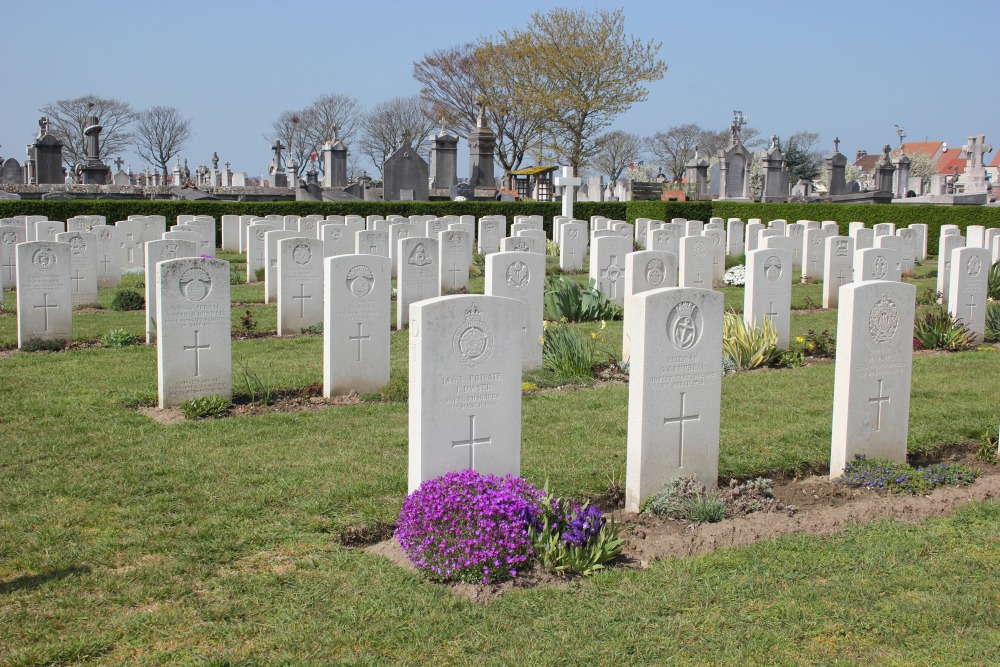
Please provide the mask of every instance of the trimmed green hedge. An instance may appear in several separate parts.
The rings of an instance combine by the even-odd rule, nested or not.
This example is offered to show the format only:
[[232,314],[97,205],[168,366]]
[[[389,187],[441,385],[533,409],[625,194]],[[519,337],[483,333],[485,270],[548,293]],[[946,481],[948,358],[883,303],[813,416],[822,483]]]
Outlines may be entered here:
[[[64,220],[75,215],[104,215],[109,222],[126,219],[130,215],[163,215],[170,224],[181,214],[209,215],[221,221],[221,215],[303,215],[312,214],[333,215],[473,215],[477,217],[493,214],[506,215],[509,221],[516,215],[543,215],[547,231],[551,233],[552,218],[560,213],[561,205],[556,203],[474,201],[462,202],[202,202],[147,200],[90,200],[60,201],[16,200],[0,202],[0,217],[23,215],[44,215],[53,220]],[[781,217],[790,221],[801,219],[838,221],[842,234],[847,234],[849,221],[862,221],[870,226],[879,222],[893,222],[899,227],[919,222],[928,224],[928,251],[935,255],[941,224],[956,224],[964,230],[969,224],[1000,228],[1000,207],[970,206],[949,207],[922,205],[818,204],[747,203],[720,201],[659,202],[636,201],[632,202],[579,202],[574,205],[574,216],[585,220],[596,214],[632,222],[641,217],[667,221],[675,217],[707,221],[712,217],[771,220]]]

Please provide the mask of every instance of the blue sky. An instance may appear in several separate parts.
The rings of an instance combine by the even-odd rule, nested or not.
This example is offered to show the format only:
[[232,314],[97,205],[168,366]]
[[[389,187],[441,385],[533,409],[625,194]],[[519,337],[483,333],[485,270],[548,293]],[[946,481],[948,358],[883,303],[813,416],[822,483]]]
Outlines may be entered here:
[[[589,10],[625,7],[627,32],[662,42],[661,56],[669,68],[663,80],[649,84],[649,98],[618,118],[614,127],[645,136],[686,121],[720,129],[728,126],[734,109],[741,109],[762,133],[786,136],[798,130],[818,131],[825,151],[839,135],[842,151],[851,158],[859,147],[872,152],[887,143],[898,145],[894,124],[905,126],[909,140],[939,139],[959,147],[969,135],[982,133],[1000,149],[1000,93],[995,82],[1000,48],[989,34],[1000,6],[996,0],[928,0],[813,2],[774,0],[659,0],[505,1],[489,3],[449,0],[414,2],[395,0],[342,1],[178,0],[163,2],[100,0],[0,0],[0,40],[6,55],[0,87],[0,155],[24,160],[24,146],[36,134],[39,109],[46,102],[87,94],[125,99],[138,109],[159,105],[175,106],[192,119],[195,136],[183,155],[192,167],[209,161],[214,150],[235,169],[255,176],[265,172],[271,155],[262,136],[283,110],[301,108],[320,94],[336,92],[356,97],[367,107],[394,96],[418,93],[411,66],[428,52],[526,24],[531,13],[559,6]],[[145,167],[137,156],[124,155],[135,170]],[[466,176],[467,162],[460,161],[459,177]]]

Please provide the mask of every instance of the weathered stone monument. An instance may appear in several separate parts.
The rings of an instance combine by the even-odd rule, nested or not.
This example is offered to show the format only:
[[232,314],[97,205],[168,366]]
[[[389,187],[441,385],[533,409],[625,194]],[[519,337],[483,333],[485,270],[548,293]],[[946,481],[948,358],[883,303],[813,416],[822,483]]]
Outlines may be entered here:
[[496,189],[494,170],[494,158],[496,143],[496,136],[487,124],[483,109],[481,106],[475,130],[469,134],[468,140],[470,153],[469,184],[472,188],[487,189]]
[[429,168],[427,164],[415,149],[407,143],[398,149],[387,158],[383,166],[383,200],[388,201],[429,201]]
[[78,164],[75,169],[82,184],[107,185],[111,179],[111,169],[100,160],[100,134],[103,129],[98,116],[93,111],[94,105],[90,104],[91,112],[87,117],[84,129],[86,158],[82,164]]

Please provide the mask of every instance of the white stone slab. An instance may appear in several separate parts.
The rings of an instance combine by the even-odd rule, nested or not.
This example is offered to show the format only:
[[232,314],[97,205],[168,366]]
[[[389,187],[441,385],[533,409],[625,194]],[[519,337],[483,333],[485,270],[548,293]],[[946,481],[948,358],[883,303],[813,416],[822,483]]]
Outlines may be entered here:
[[19,225],[5,225],[0,228],[0,289],[14,287],[16,283],[16,273],[18,257],[17,245],[26,242],[26,229]]
[[[388,248],[389,238],[389,234],[387,230],[378,230],[370,229],[357,232],[355,235],[355,254],[370,254],[385,257],[390,257]],[[373,220],[372,223],[377,222]]]
[[959,247],[952,250],[951,273],[949,283],[948,308],[954,317],[964,323],[973,335],[974,342],[979,343],[983,341],[985,332],[985,322],[991,254],[988,249],[976,247]]
[[758,249],[759,239],[759,233],[765,229],[764,225],[757,223],[748,223],[745,227],[744,253],[746,253]]
[[626,511],[637,511],[644,501],[673,479],[693,475],[710,489],[717,487],[720,427],[723,294],[709,290],[685,288],[663,288],[633,296],[632,348],[630,366],[626,478]]
[[702,234],[704,227],[703,221],[695,220],[686,220],[684,226],[684,236],[696,236]]
[[897,251],[889,248],[866,248],[859,250],[855,250],[853,273],[853,282],[869,281],[874,280],[899,281],[901,277],[899,257]]
[[821,229],[808,229],[804,235],[803,248],[802,282],[809,280],[817,281],[822,279],[824,268],[824,244],[827,234]]
[[941,295],[939,302],[947,307],[950,290],[951,267],[952,255],[954,249],[966,246],[966,240],[964,236],[953,234],[948,234],[941,237],[939,243],[938,261],[937,282],[937,292]]
[[588,248],[587,223],[580,221],[573,221],[560,224],[558,241],[559,245],[559,265],[561,270],[565,272],[578,272],[583,270],[584,261]]
[[713,283],[721,283],[723,279],[726,270],[725,265],[726,250],[724,238],[725,234],[722,230],[705,228],[703,232],[702,236],[710,240],[712,244],[711,248],[713,277]]
[[874,230],[862,226],[851,229],[849,233],[850,237],[855,239],[855,246],[856,250],[860,250],[874,247]]
[[790,251],[782,249],[760,249],[746,254],[746,273],[744,293],[744,320],[749,326],[761,327],[765,318],[769,319],[777,337],[777,346],[781,349],[788,349],[790,341],[790,320],[792,277],[792,256]]
[[965,231],[965,235],[967,239],[966,247],[973,248],[981,248],[985,247],[985,234],[986,228],[982,225],[968,225]]
[[471,235],[464,231],[453,231],[449,229],[438,233],[439,265],[440,266],[438,294],[454,293],[469,289],[469,265],[472,243]]
[[679,243],[680,233],[679,228],[671,223],[650,231],[648,234],[648,249],[668,252],[675,255],[679,254]]
[[241,222],[241,217],[237,215],[221,215],[221,250],[228,252],[241,252],[240,240]]
[[434,298],[413,304],[410,315],[409,368],[409,446],[408,489],[411,493],[424,481],[452,471],[471,468],[483,474],[520,475],[521,418],[522,302],[501,297],[477,295],[458,295]]
[[542,363],[542,345],[545,278],[545,257],[536,253],[512,252],[493,253],[486,257],[484,290],[486,295],[510,298],[521,302],[523,314],[521,326],[522,336],[522,370],[528,370],[540,367]]
[[792,241],[792,256],[793,266],[801,268],[802,262],[802,257],[804,242],[805,227],[799,223],[792,223],[785,226],[785,236]]
[[900,241],[900,257],[902,275],[913,276],[917,254],[917,239],[914,230],[907,228],[896,230],[896,236]]
[[624,302],[625,286],[625,256],[634,249],[630,239],[615,235],[595,238],[590,247],[589,275],[595,282],[595,287],[615,303],[622,306]]
[[355,246],[355,231],[344,223],[329,223],[320,225],[320,237],[324,246],[324,257],[329,257],[343,255],[354,254]]
[[35,223],[35,240],[48,241],[54,241],[56,233],[62,233],[66,231],[64,221],[44,220]]
[[545,245],[535,238],[524,236],[517,236],[513,237],[506,237],[501,240],[501,252],[517,251],[520,252],[533,252],[544,255],[545,253]]
[[837,330],[837,346],[831,448],[830,476],[835,478],[842,474],[846,464],[860,454],[870,457],[904,461],[907,451],[914,310],[916,288],[913,284],[885,281],[871,281],[849,284],[841,290]]
[[478,252],[483,256],[500,251],[500,240],[505,234],[501,229],[501,222],[491,217],[485,216],[478,221]]
[[72,231],[61,234],[56,237],[57,242],[69,243],[71,250],[71,262],[70,275],[72,302],[74,307],[93,306],[98,304],[96,253],[97,242],[95,234],[89,232]]
[[737,257],[743,255],[745,246],[744,235],[744,225],[741,219],[731,219],[727,221],[727,254],[731,257]]
[[94,232],[96,244],[95,249],[95,262],[98,288],[112,288],[120,285],[122,273],[121,264],[121,242],[122,230],[114,226],[104,226],[94,227]]
[[687,236],[679,239],[678,268],[678,286],[707,289],[711,289],[713,285],[713,262],[712,243],[711,239],[701,236]]
[[303,238],[298,231],[284,230],[266,231],[264,249],[265,281],[265,303],[275,303],[277,298],[278,274],[278,241],[290,238]]
[[913,230],[916,237],[915,247],[916,253],[916,259],[923,262],[927,257],[928,225],[923,223],[915,223],[908,226]]
[[22,348],[31,339],[72,341],[71,251],[69,243],[42,241],[18,243],[15,248],[16,256],[16,270],[18,347]]
[[663,251],[646,250],[629,253],[626,257],[624,306],[623,313],[623,346],[622,361],[626,362],[630,360],[632,335],[631,330],[634,309],[633,298],[637,295],[651,290],[677,286],[677,255]]
[[257,270],[266,268],[265,252],[266,246],[266,233],[274,231],[283,231],[271,224],[257,223],[247,226],[247,244],[246,248],[247,258],[247,274],[246,279],[248,283],[257,282],[256,274]]
[[159,404],[161,408],[171,407],[197,397],[215,395],[232,397],[232,376],[230,266],[227,261],[197,257],[161,261],[156,266],[156,285],[157,293],[156,316],[158,332],[157,349]]
[[280,239],[277,244],[277,336],[301,333],[303,329],[312,327],[323,322],[324,313],[323,302],[323,242],[310,237]]
[[145,327],[147,344],[156,343],[156,264],[163,261],[187,257],[199,257],[199,242],[183,240],[160,239],[144,243],[144,249],[145,257],[144,261],[145,271],[144,285],[145,297]]
[[440,266],[438,251],[438,240],[425,237],[400,238],[397,262],[397,329],[403,329],[409,321],[409,310],[412,303],[439,296]]

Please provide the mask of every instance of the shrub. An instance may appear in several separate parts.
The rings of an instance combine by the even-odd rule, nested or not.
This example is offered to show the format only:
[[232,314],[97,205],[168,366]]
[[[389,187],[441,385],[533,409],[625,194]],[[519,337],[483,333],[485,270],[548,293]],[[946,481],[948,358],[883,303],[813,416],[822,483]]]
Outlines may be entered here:
[[988,298],[996,301],[1000,299],[1000,261],[992,264],[988,275],[987,292]]
[[957,351],[968,349],[973,345],[972,334],[966,325],[960,321],[956,321],[952,314],[945,307],[939,306],[929,311],[923,318],[917,317],[914,324],[914,349],[931,349]]
[[319,335],[323,334],[324,327],[322,322],[317,322],[319,323],[302,328],[301,331],[302,334],[308,334]]
[[1000,341],[1000,302],[994,302],[988,303],[986,312],[985,337],[991,340]]
[[803,355],[809,356],[830,357],[835,356],[836,350],[836,338],[827,328],[818,333],[809,328],[805,336],[796,337],[796,343],[802,346]]
[[555,276],[547,278],[544,299],[544,318],[555,321],[563,320],[577,322],[621,319],[623,310],[595,287],[595,281],[591,279],[588,288],[584,289],[573,279],[560,276]]
[[698,522],[713,523],[721,521],[725,518],[726,510],[725,505],[721,499],[714,495],[706,495],[694,498],[686,499],[683,504],[685,517],[689,520]]
[[485,475],[466,469],[423,482],[404,502],[397,524],[395,535],[408,559],[435,580],[490,584],[515,577],[533,554],[528,528],[539,517],[544,493],[520,478]]
[[177,407],[188,420],[207,419],[225,416],[228,412],[231,405],[231,400],[223,396],[214,395],[212,396],[198,397],[182,403]]
[[739,370],[738,366],[730,359],[724,355],[722,357],[722,368],[723,376],[730,374],[735,373]]
[[621,552],[624,542],[619,536],[619,529],[613,521],[607,521],[598,507],[587,504],[581,505],[547,494],[542,505],[541,515],[529,526],[529,534],[534,552],[542,566],[548,571],[588,576],[602,569],[609,563],[616,559]]
[[934,289],[929,287],[916,296],[916,305],[932,305],[937,304],[939,299],[942,298],[942,294]]
[[251,310],[246,310],[244,315],[240,316],[240,328],[243,333],[253,333],[257,328],[258,324],[256,319]]
[[980,473],[978,469],[958,464],[937,464],[915,468],[906,463],[879,458],[870,459],[860,455],[846,465],[845,470],[839,480],[848,486],[872,489],[881,489],[896,493],[923,494],[942,486],[959,486],[971,484]]
[[120,348],[135,345],[139,343],[139,337],[132,333],[122,329],[113,329],[102,336],[100,340],[101,347],[112,348]]
[[686,514],[686,502],[707,494],[706,486],[698,483],[694,476],[686,476],[669,481],[660,492],[647,499],[642,510],[662,517],[684,518]]
[[254,278],[255,282],[264,282],[266,275],[266,267],[260,267],[255,270],[254,274]]
[[67,345],[66,339],[45,339],[33,337],[26,340],[20,347],[21,351],[27,352],[50,351],[62,351]]
[[661,491],[648,499],[641,510],[660,516],[706,522],[716,522],[726,518],[743,516],[756,512],[783,512],[790,515],[797,511],[796,506],[784,504],[774,496],[772,481],[766,478],[757,478],[742,482],[734,480],[714,493],[708,493],[706,487],[698,482],[694,476],[675,479],[667,483]]
[[769,318],[765,317],[761,327],[748,326],[740,314],[729,312],[724,315],[723,352],[741,371],[771,365],[781,357],[781,352],[777,347],[777,335]]
[[125,288],[117,290],[114,295],[111,304],[111,308],[116,311],[130,311],[145,309],[145,302],[144,295],[137,290]]
[[[584,335],[566,323],[558,324],[546,324],[542,339],[543,345],[543,367],[554,372],[561,377],[593,377],[593,370],[598,361],[603,335],[596,331]],[[600,331],[607,325],[603,321]]]

